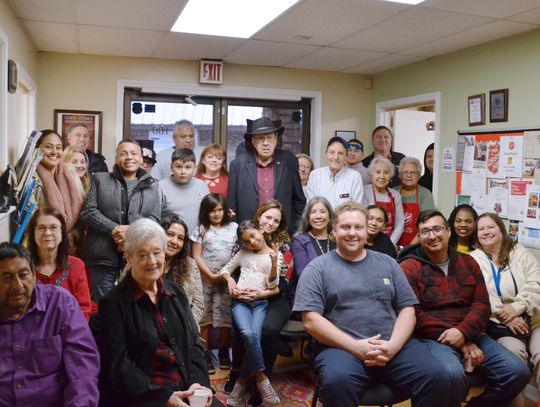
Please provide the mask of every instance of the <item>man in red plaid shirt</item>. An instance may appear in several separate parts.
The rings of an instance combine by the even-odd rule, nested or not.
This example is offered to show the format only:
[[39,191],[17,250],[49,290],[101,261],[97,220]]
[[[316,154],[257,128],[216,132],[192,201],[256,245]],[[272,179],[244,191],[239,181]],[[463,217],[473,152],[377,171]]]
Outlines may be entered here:
[[480,268],[472,257],[457,252],[447,244],[451,233],[446,219],[439,211],[429,210],[421,213],[416,221],[420,243],[406,248],[399,255],[399,262],[420,303],[416,307],[416,324],[414,335],[428,345],[433,356],[446,368],[452,383],[452,406],[460,406],[468,391],[466,375],[474,370],[484,377],[488,384],[484,393],[472,399],[467,406],[508,406],[529,381],[530,372],[526,364],[501,345],[484,333],[490,314],[490,307],[488,294]]

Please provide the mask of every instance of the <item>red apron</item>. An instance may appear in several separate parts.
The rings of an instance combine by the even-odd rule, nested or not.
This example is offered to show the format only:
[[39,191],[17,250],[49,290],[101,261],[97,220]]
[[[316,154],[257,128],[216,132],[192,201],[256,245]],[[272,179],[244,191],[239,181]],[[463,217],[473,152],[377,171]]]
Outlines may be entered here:
[[418,201],[418,186],[416,189],[416,202],[410,203],[402,203],[405,218],[404,225],[404,230],[398,244],[399,245],[404,247],[410,244],[417,234],[416,220],[417,220],[420,213],[420,209]]
[[396,210],[394,198],[390,191],[388,187],[386,188],[388,196],[389,196],[390,200],[389,202],[378,201],[376,195],[377,195],[373,186],[372,187],[374,198],[374,204],[378,205],[384,209],[388,217],[388,221],[385,226],[381,231],[390,238],[391,235],[394,229],[395,223],[395,210]]

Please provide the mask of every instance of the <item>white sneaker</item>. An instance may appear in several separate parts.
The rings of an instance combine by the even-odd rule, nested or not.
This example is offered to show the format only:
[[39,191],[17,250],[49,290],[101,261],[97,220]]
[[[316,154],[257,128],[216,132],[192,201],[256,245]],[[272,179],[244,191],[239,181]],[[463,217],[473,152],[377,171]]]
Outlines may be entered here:
[[227,400],[227,406],[232,407],[246,407],[246,402],[245,402],[247,394],[245,386],[240,383],[237,380],[234,387],[229,396]]
[[261,381],[256,383],[257,388],[259,391],[263,400],[263,406],[274,406],[280,404],[280,399],[271,384],[268,378]]

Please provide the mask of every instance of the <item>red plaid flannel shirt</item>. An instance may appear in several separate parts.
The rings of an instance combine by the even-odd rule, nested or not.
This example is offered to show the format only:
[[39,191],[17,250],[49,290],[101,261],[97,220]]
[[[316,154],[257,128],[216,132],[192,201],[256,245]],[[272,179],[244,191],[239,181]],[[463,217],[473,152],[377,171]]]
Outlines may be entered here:
[[481,270],[476,262],[471,256],[459,253],[449,247],[449,255],[448,276],[438,267],[430,262],[422,248],[418,247],[404,256],[400,264],[409,282],[419,301],[416,307],[416,319],[415,336],[424,339],[437,339],[443,331],[453,327],[457,328],[464,336],[466,341],[476,340],[485,330],[491,313],[488,293],[484,281]]

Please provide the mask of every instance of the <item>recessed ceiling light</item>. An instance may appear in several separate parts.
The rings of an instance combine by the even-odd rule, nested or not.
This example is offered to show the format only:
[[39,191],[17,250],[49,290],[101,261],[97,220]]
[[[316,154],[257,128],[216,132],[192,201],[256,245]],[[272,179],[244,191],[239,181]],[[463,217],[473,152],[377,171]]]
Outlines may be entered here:
[[426,0],[385,0],[383,1],[388,1],[401,3],[413,5],[416,5]]
[[250,37],[300,0],[190,0],[187,4],[170,31],[198,34],[243,38]]

